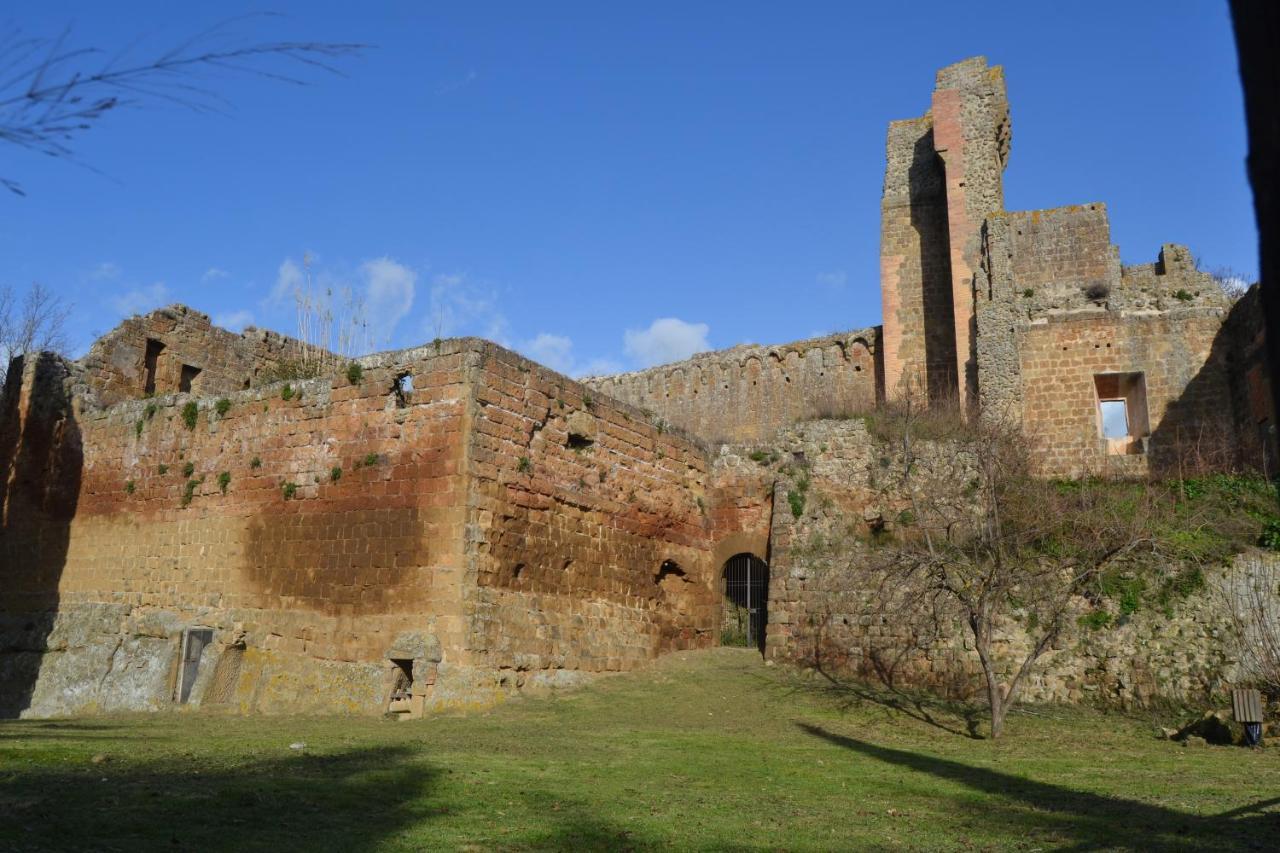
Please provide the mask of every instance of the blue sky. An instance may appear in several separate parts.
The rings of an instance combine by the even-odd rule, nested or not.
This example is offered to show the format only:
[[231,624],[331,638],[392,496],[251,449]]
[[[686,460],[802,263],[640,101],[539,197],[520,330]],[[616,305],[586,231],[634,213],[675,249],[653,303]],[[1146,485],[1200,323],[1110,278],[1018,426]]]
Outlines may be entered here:
[[180,300],[237,327],[246,322],[293,333],[295,313],[287,292],[308,252],[314,279],[364,292],[379,338],[394,347],[462,333],[488,336],[572,373],[630,369],[707,348],[783,341],[879,323],[878,223],[886,122],[926,110],[936,68],[977,53],[1005,66],[1014,124],[1005,206],[1016,210],[1104,200],[1125,264],[1153,261],[1161,242],[1185,242],[1209,269],[1228,265],[1251,279],[1256,271],[1256,232],[1246,177],[1243,111],[1225,2],[959,4],[755,3],[277,3],[267,6],[223,4],[216,14],[191,3],[10,3],[6,13],[29,35],[53,35],[71,23],[73,44],[116,49],[144,35],[135,55],[157,52],[226,17],[266,9],[283,15],[237,25],[242,40],[360,41],[377,47],[343,65],[346,78],[310,74],[308,88],[237,76],[205,78],[234,104],[226,116],[155,105],[111,114],[75,144],[86,168],[8,147],[0,150],[0,175],[21,181],[29,196],[0,195],[0,281],[20,288],[40,280],[75,304],[70,333],[77,352],[128,314]]

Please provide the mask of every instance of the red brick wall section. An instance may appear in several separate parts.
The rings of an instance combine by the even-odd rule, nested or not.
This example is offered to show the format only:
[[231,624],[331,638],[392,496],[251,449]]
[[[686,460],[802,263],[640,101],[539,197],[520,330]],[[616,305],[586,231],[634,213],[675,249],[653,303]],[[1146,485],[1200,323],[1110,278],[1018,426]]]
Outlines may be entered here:
[[[465,391],[461,353],[424,349],[371,358],[358,386],[343,377],[282,385],[229,394],[220,415],[217,398],[171,396],[79,413],[85,461],[78,503],[57,588],[63,603],[97,600],[172,611],[218,629],[240,624],[253,647],[326,659],[380,661],[397,631],[439,618],[440,634],[459,633],[457,576],[460,565],[463,521],[461,455]],[[415,387],[402,408],[388,390],[401,372],[412,375]],[[188,428],[183,413],[190,402],[198,408],[194,428]]]
[[[501,671],[505,682],[519,686],[529,677],[554,681],[561,670],[606,671],[633,668],[661,651],[711,645],[717,611],[712,591],[706,495],[707,466],[702,447],[675,431],[656,425],[645,414],[492,344],[479,343],[470,372],[476,396],[472,430],[469,535],[475,584],[468,586],[473,658]],[[679,567],[662,571],[667,560]]]

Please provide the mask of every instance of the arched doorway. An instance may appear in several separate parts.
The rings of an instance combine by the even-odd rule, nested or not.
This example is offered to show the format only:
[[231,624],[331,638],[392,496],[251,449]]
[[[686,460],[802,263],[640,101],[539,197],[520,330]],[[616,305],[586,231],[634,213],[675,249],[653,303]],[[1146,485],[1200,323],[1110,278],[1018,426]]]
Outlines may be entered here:
[[768,565],[752,553],[740,553],[728,559],[723,568],[724,590],[724,612],[722,622],[722,645],[731,646],[754,647],[764,653],[767,619]]

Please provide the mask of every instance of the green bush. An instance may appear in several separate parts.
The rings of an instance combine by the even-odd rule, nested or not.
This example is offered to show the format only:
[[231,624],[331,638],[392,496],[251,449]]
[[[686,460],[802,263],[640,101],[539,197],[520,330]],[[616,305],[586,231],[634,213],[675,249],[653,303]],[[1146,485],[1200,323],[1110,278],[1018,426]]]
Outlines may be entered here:
[[1184,289],[1179,289],[1173,294],[1175,298],[1181,301],[1190,301],[1194,298],[1191,293]]
[[218,475],[217,482],[220,490],[224,496],[227,492],[228,487],[231,480],[231,475],[229,471],[223,471]]
[[196,401],[190,401],[184,405],[181,415],[183,422],[188,430],[194,430],[196,426],[198,417],[198,407]]
[[144,423],[143,419],[139,419],[135,425],[135,436],[140,437],[143,431]]
[[343,468],[336,466],[331,469],[330,476],[330,482],[337,483],[341,479],[342,473],[342,469]]
[[262,464],[261,457],[255,456],[250,460],[250,465],[251,469],[257,469],[261,468]]
[[532,467],[530,459],[526,456],[522,456],[518,458],[517,471],[520,473],[528,473]]
[[220,398],[215,405],[215,410],[218,416],[221,417],[225,416],[231,407],[231,401],[226,398]]
[[135,481],[131,479],[126,481],[125,485],[124,490],[128,495],[132,495],[135,491]]
[[186,462],[183,467],[183,476],[190,478],[194,473],[195,468],[194,463],[190,462]]
[[144,409],[144,417],[148,420],[152,419],[158,411],[158,406],[154,403],[148,403]]
[[164,475],[168,473],[169,467],[168,465],[162,463],[157,466],[157,473],[160,475]]
[[282,485],[282,494],[284,499],[287,500],[294,498],[297,490],[297,485],[292,482],[287,482]]
[[794,517],[798,519],[802,516],[805,506],[805,494],[801,491],[793,490],[789,490],[787,494],[787,498],[789,505]]
[[1104,610],[1095,610],[1080,616],[1077,621],[1080,625],[1091,630],[1099,630],[1108,626],[1111,621],[1111,617],[1109,613]]
[[199,479],[190,479],[186,484],[180,502],[180,506],[184,508],[188,506],[194,498],[196,489],[202,484],[203,478]]
[[364,466],[372,466],[378,464],[380,458],[378,454],[372,452],[367,454],[363,459]]
[[287,383],[281,388],[281,396],[282,400],[287,401],[291,400],[294,396],[295,392],[291,384]]
[[362,381],[363,375],[363,368],[359,363],[352,361],[348,366],[346,372],[346,377],[350,385],[357,385]]

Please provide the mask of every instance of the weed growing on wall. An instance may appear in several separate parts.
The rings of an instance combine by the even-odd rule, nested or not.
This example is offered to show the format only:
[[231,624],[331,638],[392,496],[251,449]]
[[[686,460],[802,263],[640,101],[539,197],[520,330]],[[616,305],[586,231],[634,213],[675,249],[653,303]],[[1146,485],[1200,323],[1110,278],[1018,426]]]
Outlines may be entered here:
[[217,482],[220,490],[223,495],[227,494],[228,487],[231,480],[231,475],[229,471],[223,471],[218,475]]
[[350,385],[359,385],[363,378],[363,368],[358,362],[351,362],[348,366],[346,372],[346,377]]
[[282,400],[287,401],[291,400],[294,396],[295,392],[291,384],[287,383],[281,388],[280,396]]
[[124,489],[125,493],[129,495],[133,494],[135,490],[135,481],[131,479],[126,481]]
[[190,401],[184,405],[181,415],[182,420],[188,430],[194,430],[196,426],[198,417],[198,404],[194,401]]
[[180,506],[184,508],[190,505],[194,498],[196,491],[203,482],[203,478],[198,479],[189,479],[185,485],[184,490],[180,499]]
[[166,475],[170,467],[166,464],[162,463],[157,466],[157,473],[160,475]]
[[186,462],[183,467],[183,476],[189,478],[194,474],[195,467],[193,462]]
[[220,398],[215,405],[215,410],[218,416],[221,417],[225,416],[228,412],[231,406],[231,401],[227,398]]
[[282,495],[285,500],[289,500],[295,497],[297,490],[297,484],[290,482],[285,482],[282,486]]
[[329,478],[331,483],[337,483],[341,479],[343,471],[341,467],[336,466],[331,469]]
[[525,456],[519,456],[517,463],[517,471],[520,473],[527,473],[531,471],[532,466],[529,457]]
[[255,455],[250,462],[250,468],[255,470],[261,468],[262,464],[260,457]]

